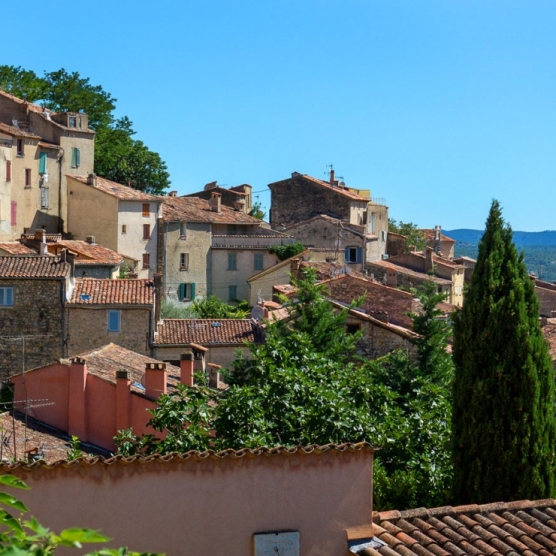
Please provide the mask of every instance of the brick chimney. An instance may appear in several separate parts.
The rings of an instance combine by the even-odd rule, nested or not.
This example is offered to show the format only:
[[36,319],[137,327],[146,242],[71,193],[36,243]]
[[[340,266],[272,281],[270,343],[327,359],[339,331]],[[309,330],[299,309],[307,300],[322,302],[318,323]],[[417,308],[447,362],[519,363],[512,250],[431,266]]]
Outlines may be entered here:
[[69,383],[68,418],[68,434],[77,436],[82,441],[88,441],[87,431],[87,427],[86,398],[85,400],[87,377],[86,360],[79,357],[70,358]]
[[194,359],[193,350],[187,349],[181,354],[180,359],[180,371],[181,383],[188,386],[194,386]]
[[219,213],[221,213],[221,194],[220,194],[216,192],[211,192],[211,197],[209,201],[209,205],[211,209],[211,211]]
[[167,378],[166,363],[147,363],[145,370],[145,387],[147,396],[153,399],[157,399],[162,394],[167,394]]
[[116,430],[118,431],[128,429],[130,426],[130,410],[131,400],[130,383],[130,371],[123,369],[116,371]]

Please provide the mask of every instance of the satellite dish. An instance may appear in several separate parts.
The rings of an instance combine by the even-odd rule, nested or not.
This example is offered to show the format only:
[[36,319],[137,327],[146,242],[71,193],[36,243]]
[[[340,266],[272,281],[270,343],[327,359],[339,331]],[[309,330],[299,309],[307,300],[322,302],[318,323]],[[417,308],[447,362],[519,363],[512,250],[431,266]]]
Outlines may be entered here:
[[263,319],[265,313],[264,308],[259,305],[255,305],[251,311],[251,317],[255,320],[262,320],[262,317]]

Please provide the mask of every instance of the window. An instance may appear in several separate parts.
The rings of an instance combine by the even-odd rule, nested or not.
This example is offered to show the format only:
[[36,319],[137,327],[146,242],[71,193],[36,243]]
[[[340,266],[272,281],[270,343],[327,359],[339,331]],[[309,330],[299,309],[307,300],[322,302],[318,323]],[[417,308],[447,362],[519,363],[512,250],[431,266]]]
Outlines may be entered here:
[[22,139],[17,139],[16,143],[17,147],[17,156],[24,156],[24,143]]
[[44,187],[42,188],[41,189],[41,208],[48,208],[49,206],[49,189]]
[[78,148],[72,147],[71,152],[71,167],[74,168],[78,168],[80,165],[80,149]]
[[181,222],[180,225],[180,229],[179,231],[180,235],[180,239],[185,239],[187,234],[186,233],[186,224],[185,222]]
[[258,271],[262,271],[264,268],[263,258],[263,254],[259,254],[257,253],[255,254],[254,255],[254,270]]
[[14,302],[13,287],[0,287],[0,306],[13,306]]
[[25,170],[25,186],[26,188],[30,188],[31,186],[31,169],[27,168]]
[[186,272],[189,268],[189,254],[187,253],[181,253],[180,256],[180,270],[185,270]]
[[108,310],[108,332],[119,332],[121,325],[121,310]]
[[17,201],[11,201],[11,226],[16,226],[17,224]]
[[229,292],[228,293],[228,299],[229,301],[233,301],[237,300],[237,285],[232,285],[228,286],[228,288]]
[[146,253],[144,253],[142,257],[143,269],[149,269],[150,267],[150,254]]
[[227,227],[227,234],[230,235],[237,235],[238,233],[237,225],[233,224],[229,224]]
[[69,119],[69,127],[71,128],[75,128],[76,126],[76,121],[77,121],[75,116],[70,116]]
[[124,234],[128,233],[127,232],[127,227],[126,225],[122,225],[121,229],[121,233]]
[[235,253],[228,253],[228,270],[237,270],[237,254]]
[[47,172],[47,154],[46,152],[42,152],[39,156],[39,174],[46,174]]
[[347,247],[345,251],[345,262],[351,264],[358,263],[362,263],[362,249],[359,247]]
[[187,301],[195,299],[195,283],[181,283],[178,288],[178,297],[179,301]]
[[361,325],[359,324],[347,324],[346,327],[346,332],[349,334],[354,334],[360,331],[361,327]]
[[150,215],[150,207],[149,203],[143,203],[142,206],[142,213],[143,217],[149,217]]
[[150,224],[144,224],[143,227],[143,240],[147,240],[150,239]]
[[373,235],[375,232],[375,213],[371,213],[370,227],[370,231]]
[[11,180],[11,161],[7,161],[6,164],[6,182],[10,182]]

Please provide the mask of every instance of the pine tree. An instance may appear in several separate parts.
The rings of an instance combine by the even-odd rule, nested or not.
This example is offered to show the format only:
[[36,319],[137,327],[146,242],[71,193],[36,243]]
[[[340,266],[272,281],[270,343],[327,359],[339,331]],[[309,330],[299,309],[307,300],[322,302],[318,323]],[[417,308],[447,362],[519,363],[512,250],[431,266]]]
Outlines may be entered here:
[[454,497],[458,503],[477,503],[546,498],[554,495],[554,461],[555,439],[554,402],[554,370],[539,323],[539,307],[532,282],[512,240],[512,230],[503,220],[499,203],[493,201],[479,249],[478,259],[462,310],[454,316],[454,361],[456,369],[453,392],[452,440],[454,471]]

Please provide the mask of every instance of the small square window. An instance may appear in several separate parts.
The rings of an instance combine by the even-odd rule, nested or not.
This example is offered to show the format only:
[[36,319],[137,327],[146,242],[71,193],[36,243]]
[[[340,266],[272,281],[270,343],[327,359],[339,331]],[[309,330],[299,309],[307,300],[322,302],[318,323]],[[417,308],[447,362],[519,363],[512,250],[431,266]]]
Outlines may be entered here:
[[0,306],[6,307],[7,306],[13,306],[14,302],[14,296],[13,287],[0,287]]
[[108,332],[119,332],[121,327],[121,310],[108,310]]
[[346,327],[346,332],[349,334],[354,334],[360,331],[361,327],[361,325],[359,324],[347,324]]
[[71,128],[75,128],[77,120],[75,116],[70,116],[69,119],[69,127]]
[[27,168],[25,170],[25,186],[26,188],[30,188],[31,186],[31,182],[32,178],[31,169]]
[[265,270],[264,269],[264,261],[263,254],[256,253],[255,255],[254,253],[254,270],[259,271]]
[[235,253],[228,253],[228,270],[237,270],[237,254]]
[[18,139],[16,140],[17,156],[24,156],[24,143],[22,139]]
[[180,256],[180,270],[186,271],[189,270],[189,254],[187,253],[181,253]]
[[142,256],[143,269],[149,269],[150,267],[150,254],[146,253]]
[[150,239],[150,224],[144,224],[143,227],[143,240],[147,240]]
[[126,225],[122,225],[121,228],[121,232],[122,234],[126,234],[127,232],[127,227]]
[[150,207],[149,203],[143,203],[142,206],[142,213],[143,217],[149,217],[150,215]]

